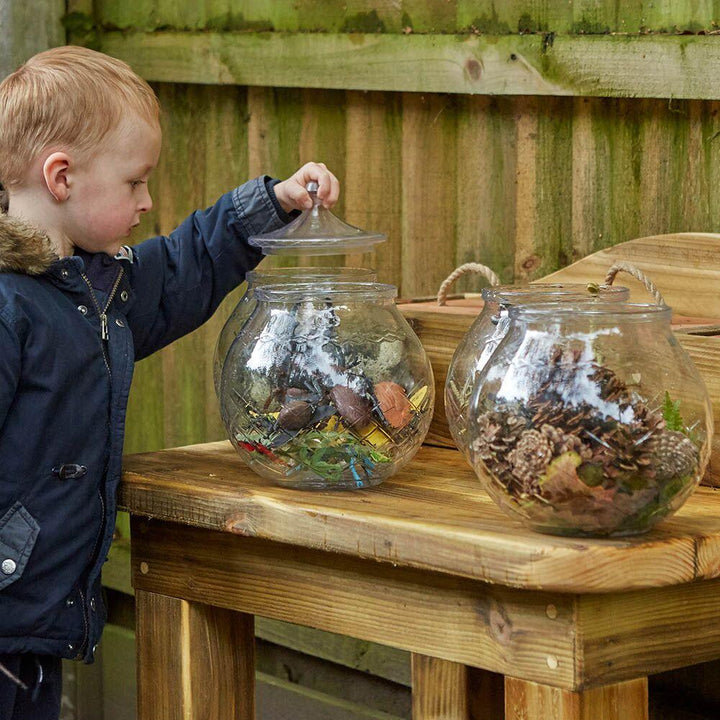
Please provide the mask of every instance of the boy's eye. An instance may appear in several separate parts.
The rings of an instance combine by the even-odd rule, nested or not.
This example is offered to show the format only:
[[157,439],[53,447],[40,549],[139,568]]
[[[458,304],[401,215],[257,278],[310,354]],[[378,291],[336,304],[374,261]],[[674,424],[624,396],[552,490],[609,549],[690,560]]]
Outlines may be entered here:
[[130,181],[130,182],[132,189],[134,189],[140,185],[144,184],[146,182],[142,180],[132,180],[134,181]]

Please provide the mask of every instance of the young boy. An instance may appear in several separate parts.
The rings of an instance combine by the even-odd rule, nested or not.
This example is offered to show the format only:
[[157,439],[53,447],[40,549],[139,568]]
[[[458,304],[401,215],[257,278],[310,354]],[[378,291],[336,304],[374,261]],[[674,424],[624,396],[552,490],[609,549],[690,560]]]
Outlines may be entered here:
[[259,177],[222,196],[212,208],[191,214],[169,237],[154,237],[132,248],[121,245],[152,205],[146,182],[158,161],[161,141],[158,103],[150,87],[121,62],[85,48],[61,47],[35,56],[0,84],[0,180],[7,192],[6,214],[0,214],[0,719],[46,720],[59,717],[61,657],[91,661],[105,620],[99,576],[113,535],[127,399],[134,363],[201,325],[261,257],[247,242],[248,236],[271,230],[289,221],[291,212],[312,206],[305,184],[315,179],[324,205],[333,206],[339,191],[337,179],[321,164],[309,163],[284,182]]

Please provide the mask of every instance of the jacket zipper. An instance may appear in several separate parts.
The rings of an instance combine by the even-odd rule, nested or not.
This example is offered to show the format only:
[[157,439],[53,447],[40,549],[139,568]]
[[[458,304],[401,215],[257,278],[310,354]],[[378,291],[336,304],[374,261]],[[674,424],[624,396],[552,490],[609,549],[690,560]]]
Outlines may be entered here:
[[104,309],[101,309],[93,288],[87,276],[83,273],[80,274],[88,288],[91,299],[94,305],[100,321],[103,358],[110,377],[112,374],[105,344],[109,338],[107,312],[116,293],[124,272],[121,267],[113,286]]
[[[104,362],[110,378],[112,377],[106,346],[109,337],[107,312],[120,284],[124,272],[121,267],[119,272],[106,302],[104,309],[101,308],[91,283],[84,273],[80,274],[89,289],[90,296],[99,318],[101,329],[101,346]],[[82,646],[79,651],[80,656],[84,655],[89,641],[89,622],[88,612],[85,601],[85,594],[80,590],[84,628],[84,636]],[[105,528],[105,505],[102,493],[99,489],[98,494],[102,509],[102,520],[100,532],[96,538],[90,559],[91,564],[94,560],[99,541]]]

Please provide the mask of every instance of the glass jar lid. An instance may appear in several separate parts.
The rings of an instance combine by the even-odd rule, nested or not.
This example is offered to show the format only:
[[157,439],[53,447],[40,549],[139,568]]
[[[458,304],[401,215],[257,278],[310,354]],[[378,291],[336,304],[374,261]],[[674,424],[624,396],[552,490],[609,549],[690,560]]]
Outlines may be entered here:
[[629,299],[629,289],[621,286],[599,286],[595,287],[580,283],[535,283],[523,285],[501,285],[483,288],[482,297],[487,302],[495,302],[505,305],[532,305],[538,303],[593,300],[594,301],[623,301]]
[[313,201],[313,208],[304,211],[294,220],[284,227],[272,232],[249,237],[249,244],[259,248],[266,255],[328,255],[369,252],[377,244],[386,240],[386,234],[366,231],[344,222],[323,206],[317,196],[318,184],[314,182],[309,182],[307,189]]
[[255,288],[255,296],[257,300],[264,302],[297,303],[307,301],[337,302],[346,301],[381,300],[394,299],[397,295],[397,287],[393,285],[373,282],[349,282],[340,282],[320,283],[314,282],[263,286]]

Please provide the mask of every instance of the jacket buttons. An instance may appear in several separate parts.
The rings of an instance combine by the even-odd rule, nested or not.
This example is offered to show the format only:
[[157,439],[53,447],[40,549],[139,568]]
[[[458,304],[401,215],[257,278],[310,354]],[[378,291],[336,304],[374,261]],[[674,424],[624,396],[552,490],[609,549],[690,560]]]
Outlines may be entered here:
[[69,274],[69,272],[67,269],[63,268],[60,272],[61,277],[65,279],[68,278]]
[[73,598],[67,598],[66,601],[66,606],[69,607],[73,607],[75,602]]
[[120,296],[121,301],[125,302],[127,301],[129,296],[127,291],[126,290],[122,290],[124,291],[121,291]]
[[125,325],[124,322],[120,319],[119,318],[115,320],[116,325],[122,328],[126,326]]
[[3,574],[7,575],[11,575],[17,570],[17,565],[15,561],[9,558],[2,561],[0,568]]
[[96,603],[94,598],[91,598],[90,601],[90,608],[93,613],[96,609]]
[[88,308],[84,305],[79,305],[77,308],[80,313],[84,315],[86,315],[88,311]]
[[71,644],[68,644],[67,648],[69,652],[73,652],[75,648],[73,644],[69,643]]

